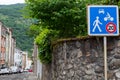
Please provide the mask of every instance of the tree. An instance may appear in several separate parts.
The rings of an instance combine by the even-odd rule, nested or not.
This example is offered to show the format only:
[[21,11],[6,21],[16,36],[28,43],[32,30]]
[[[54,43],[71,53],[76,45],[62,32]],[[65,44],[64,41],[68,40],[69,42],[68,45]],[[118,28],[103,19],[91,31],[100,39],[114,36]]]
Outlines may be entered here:
[[72,0],[65,0],[67,1],[63,0],[28,0],[27,3],[28,4],[27,8],[29,9],[30,15],[32,17],[39,19],[41,23],[40,22],[40,26],[42,23],[43,27],[45,25],[47,25],[47,28],[50,29],[59,31],[59,37],[62,38],[70,37],[74,37],[79,34],[81,35],[85,35],[86,33],[86,29],[87,31],[85,20],[86,22],[85,14],[86,16],[85,11],[86,10],[85,7],[86,5],[82,3],[79,6],[79,2]]
[[[103,4],[107,3],[106,1],[102,0],[26,0],[27,4],[26,9],[27,9],[26,14],[30,17],[34,18],[38,20],[37,26],[41,27],[41,30],[39,35],[36,34],[36,36],[37,38],[35,39],[40,47],[39,48],[41,54],[41,52],[41,51],[45,51],[43,50],[42,50],[44,45],[47,43],[48,45],[52,43],[51,42],[52,40],[58,38],[56,39],[72,37],[81,36],[87,35],[87,30],[86,9],[87,5],[92,4]],[[47,29],[48,31],[48,33],[44,33],[44,29]],[[39,44],[39,40],[42,40],[45,44],[40,43]],[[47,49],[49,50],[48,47],[44,47],[45,50]],[[53,33],[52,36],[50,36],[48,35],[52,33]],[[49,29],[51,31],[52,29],[52,32],[49,33]],[[42,37],[43,35],[47,37],[43,38]],[[48,41],[45,40],[49,40],[50,43],[48,43]],[[46,52],[42,52],[42,53],[47,53]],[[42,58],[44,57],[46,56],[42,56]],[[40,31],[35,31],[38,32]]]

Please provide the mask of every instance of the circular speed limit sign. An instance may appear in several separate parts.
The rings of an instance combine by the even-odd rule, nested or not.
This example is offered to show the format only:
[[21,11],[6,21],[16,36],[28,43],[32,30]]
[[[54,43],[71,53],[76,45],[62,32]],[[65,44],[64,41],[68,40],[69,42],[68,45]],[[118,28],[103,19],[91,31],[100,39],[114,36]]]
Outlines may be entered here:
[[106,25],[106,31],[110,33],[114,33],[116,30],[116,25],[114,23],[110,22]]

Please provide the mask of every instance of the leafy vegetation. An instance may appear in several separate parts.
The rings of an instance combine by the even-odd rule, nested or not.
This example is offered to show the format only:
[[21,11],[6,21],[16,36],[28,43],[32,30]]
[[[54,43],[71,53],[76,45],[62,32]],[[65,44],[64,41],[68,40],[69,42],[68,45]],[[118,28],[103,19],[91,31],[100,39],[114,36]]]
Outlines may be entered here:
[[[46,56],[49,55],[45,53],[48,53],[48,51],[50,56],[51,52],[50,45],[52,40],[54,40],[62,38],[74,37],[87,35],[87,30],[86,10],[86,6],[90,4],[116,4],[119,2],[116,0],[112,1],[108,0],[104,1],[106,0],[26,0],[27,4],[26,9],[27,11],[26,16],[34,18],[36,18],[38,21],[36,25],[37,28],[37,26],[41,28],[41,30],[36,30],[31,28],[30,32],[31,31],[34,30],[39,33],[32,35],[36,37],[35,42],[38,44],[39,48],[39,57],[42,62],[47,62],[48,57],[47,59]],[[54,36],[49,37],[48,33],[52,30],[50,33],[54,34]],[[48,46],[45,45],[49,45],[49,49]],[[42,53],[43,55],[40,54]]]
[[13,32],[13,36],[17,39],[16,40],[17,47],[24,51],[29,51],[30,53],[33,46],[32,43],[33,45],[33,38],[29,37],[26,33],[28,31],[29,27],[33,21],[29,19],[26,19],[22,17],[22,13],[21,11],[25,5],[26,4],[15,4],[13,5],[0,5],[0,22],[1,20],[4,24],[5,25],[8,27],[12,28]]
[[[39,56],[42,62],[45,63],[49,63],[51,60],[51,56],[50,51],[51,53],[50,46],[50,37],[49,39],[50,35],[50,31],[47,29],[43,29],[43,31],[38,35],[40,36],[37,36],[36,40],[35,40],[37,45],[39,45],[39,49],[40,51]],[[49,35],[49,36],[48,37],[48,35]],[[42,47],[41,48],[41,46],[42,46]]]

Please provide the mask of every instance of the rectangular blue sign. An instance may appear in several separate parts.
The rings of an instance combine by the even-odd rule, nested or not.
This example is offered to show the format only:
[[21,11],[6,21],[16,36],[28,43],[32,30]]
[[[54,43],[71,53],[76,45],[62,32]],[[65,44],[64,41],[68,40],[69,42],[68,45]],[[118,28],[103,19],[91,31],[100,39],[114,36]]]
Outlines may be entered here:
[[88,13],[87,11],[88,19],[87,17],[88,21],[88,34],[91,36],[115,36],[119,35],[119,21],[118,10],[118,6],[114,5],[91,5],[87,7]]

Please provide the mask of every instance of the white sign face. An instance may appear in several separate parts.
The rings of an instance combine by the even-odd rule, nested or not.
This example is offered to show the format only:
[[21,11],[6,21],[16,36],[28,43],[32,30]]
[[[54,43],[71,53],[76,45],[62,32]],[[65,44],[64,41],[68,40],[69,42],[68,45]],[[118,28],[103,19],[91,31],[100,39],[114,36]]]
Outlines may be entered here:
[[88,13],[87,13],[88,15],[88,19],[87,17],[88,21],[88,34],[91,36],[115,36],[119,35],[119,21],[118,10],[118,6],[112,5],[91,5],[86,9],[88,9]]

